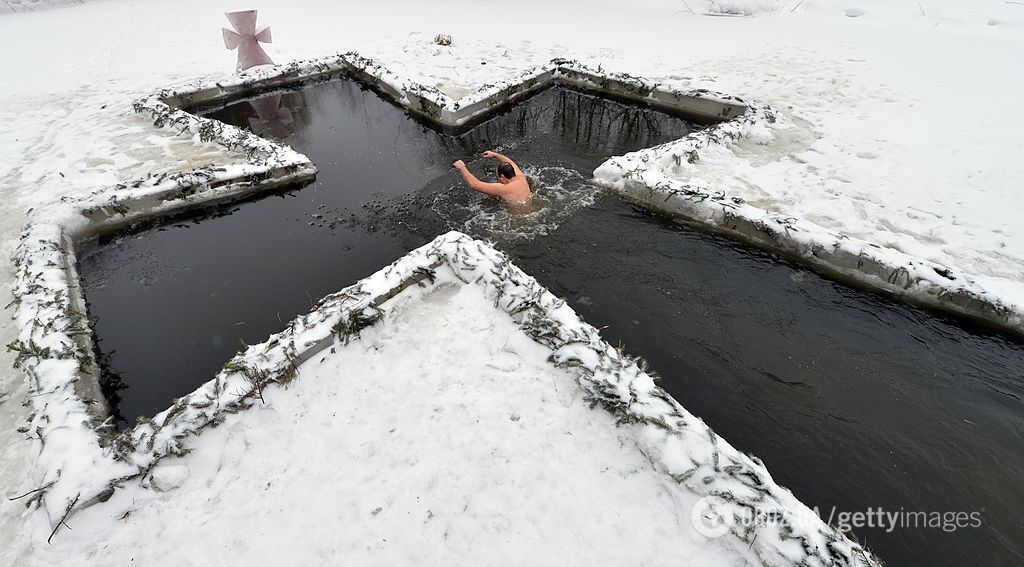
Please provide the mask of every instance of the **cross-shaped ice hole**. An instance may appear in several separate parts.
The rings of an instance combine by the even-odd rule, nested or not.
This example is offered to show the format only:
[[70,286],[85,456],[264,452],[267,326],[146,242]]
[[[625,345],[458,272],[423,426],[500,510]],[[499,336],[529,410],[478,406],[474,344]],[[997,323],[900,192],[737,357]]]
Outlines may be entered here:
[[[215,210],[211,214],[158,221],[150,230],[88,245],[81,250],[81,271],[102,354],[108,397],[122,422],[161,411],[172,400],[211,378],[241,345],[259,343],[294,317],[307,312],[312,302],[363,277],[451,228],[507,243],[543,235],[593,200],[599,190],[588,183],[592,170],[609,157],[684,137],[694,126],[666,113],[561,88],[548,89],[458,136],[441,133],[410,118],[405,112],[352,81],[338,80],[291,92],[275,93],[207,112],[207,116],[251,129],[260,135],[279,138],[309,156],[320,170],[316,181],[305,188]],[[499,203],[465,188],[450,164],[464,158],[482,179],[494,180],[494,161],[478,158],[488,148],[507,153],[525,169],[537,189],[536,212],[513,215]]]
[[[973,334],[932,314],[846,287],[744,247],[646,214],[607,195],[554,220],[558,228],[529,240],[514,236],[538,223],[512,224],[499,206],[470,208],[474,197],[447,168],[452,160],[495,145],[525,165],[559,164],[567,170],[544,169],[556,179],[575,179],[594,166],[587,161],[601,152],[617,153],[632,146],[600,147],[621,132],[607,122],[635,115],[590,108],[572,92],[550,91],[461,137],[442,137],[350,83],[333,83],[292,93],[266,96],[226,111],[232,121],[284,139],[311,156],[321,169],[320,180],[305,189],[212,212],[238,211],[222,218],[187,217],[153,226],[139,238],[129,235],[85,251],[84,276],[105,351],[114,363],[137,362],[127,394],[148,378],[180,389],[152,396],[152,413],[192,387],[180,378],[203,381],[237,348],[237,336],[256,343],[308,308],[310,298],[339,288],[376,269],[447,222],[471,221],[477,235],[502,236],[500,244],[520,266],[602,331],[604,338],[648,359],[669,392],[733,443],[764,458],[776,478],[806,502],[849,511],[914,502],[926,509],[973,509],[981,505],[997,523],[1012,525],[1015,484],[1007,477],[991,483],[992,494],[981,500],[973,487],[975,471],[1020,471],[1022,455],[1004,440],[1007,424],[1019,419],[1022,386],[1013,370],[1024,367],[1024,350],[997,338]],[[935,556],[957,552],[962,541],[926,530],[897,530],[873,544],[893,556],[906,549],[932,549]],[[964,530],[983,549],[999,544],[986,532]],[[933,466],[968,455],[973,467]],[[986,408],[968,424],[949,417]],[[560,143],[596,153],[562,155]],[[587,193],[569,191],[567,203],[587,202]],[[208,372],[188,366],[207,357]],[[347,129],[331,121],[336,116],[348,116]],[[215,338],[224,352],[211,355]]]

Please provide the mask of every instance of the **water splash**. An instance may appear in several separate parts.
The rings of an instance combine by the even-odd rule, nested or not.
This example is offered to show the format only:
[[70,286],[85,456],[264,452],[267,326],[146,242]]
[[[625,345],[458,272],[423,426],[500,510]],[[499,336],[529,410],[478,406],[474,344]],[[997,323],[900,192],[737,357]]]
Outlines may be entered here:
[[591,205],[600,189],[591,183],[590,179],[572,168],[550,167],[528,167],[524,171],[535,193],[528,203],[521,205],[505,203],[498,199],[473,192],[461,184],[449,184],[445,189],[429,195],[429,209],[443,220],[446,230],[459,230],[477,238],[483,238],[505,243],[525,241],[548,235],[581,208]]
[[358,209],[321,207],[308,214],[307,224],[331,230],[355,230],[368,233],[387,232],[399,238],[409,248],[414,248],[439,234],[452,230],[458,230],[476,238],[488,240],[500,245],[510,245],[549,235],[578,211],[593,204],[602,190],[577,170],[558,166],[529,166],[524,169],[533,192],[532,198],[525,204],[514,204],[473,191],[453,172],[435,178],[419,191],[395,198],[379,196],[361,204]]

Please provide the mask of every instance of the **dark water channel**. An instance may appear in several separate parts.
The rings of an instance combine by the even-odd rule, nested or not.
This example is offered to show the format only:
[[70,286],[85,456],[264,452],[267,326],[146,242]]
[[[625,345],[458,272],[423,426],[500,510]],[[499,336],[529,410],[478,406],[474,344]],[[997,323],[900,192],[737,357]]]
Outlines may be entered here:
[[[156,413],[209,378],[240,348],[240,342],[259,343],[322,296],[357,281],[449,228],[492,239],[525,270],[569,303],[608,339],[649,360],[669,392],[738,448],[762,457],[775,479],[820,513],[870,511],[976,514],[982,525],[946,531],[941,527],[856,528],[855,535],[890,565],[1024,565],[1024,344],[944,317],[836,283],[762,253],[639,210],[587,184],[590,173],[605,157],[681,137],[691,126],[675,117],[562,89],[546,91],[459,136],[438,134],[351,81],[334,81],[209,111],[208,115],[285,141],[311,157],[320,169],[316,182],[271,196],[140,226],[130,232],[89,244],[81,250],[80,268],[105,368],[108,393],[123,424]],[[449,164],[463,158],[481,177],[494,175],[487,162],[474,156],[493,148],[519,161],[539,189],[540,211],[520,217],[463,186]]]

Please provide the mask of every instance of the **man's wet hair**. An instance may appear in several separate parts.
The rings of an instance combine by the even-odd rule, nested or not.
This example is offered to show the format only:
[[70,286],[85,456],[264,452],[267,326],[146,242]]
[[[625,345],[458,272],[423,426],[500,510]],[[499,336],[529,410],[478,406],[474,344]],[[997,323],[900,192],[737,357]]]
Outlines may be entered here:
[[515,171],[511,164],[507,163],[502,163],[497,166],[497,174],[506,178],[511,179],[515,177]]

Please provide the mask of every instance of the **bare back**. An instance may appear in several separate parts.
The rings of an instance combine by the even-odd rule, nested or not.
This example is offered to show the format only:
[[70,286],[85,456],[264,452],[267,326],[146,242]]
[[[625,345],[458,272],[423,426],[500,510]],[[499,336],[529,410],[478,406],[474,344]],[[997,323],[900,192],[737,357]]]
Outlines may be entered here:
[[[470,172],[462,160],[457,160],[453,165],[461,174],[465,181],[473,190],[490,195],[497,196],[508,202],[526,202],[531,198],[532,194],[527,178],[515,162],[505,156],[492,151],[483,152],[483,157],[497,159],[503,165],[499,167],[498,182],[494,183],[483,182]],[[510,177],[505,176],[509,174],[506,170],[504,175],[499,171],[507,165],[511,167],[514,174]]]
[[516,167],[516,176],[505,185],[505,191],[501,196],[502,198],[510,201],[521,202],[529,200],[532,196],[532,192],[527,179],[525,175]]

